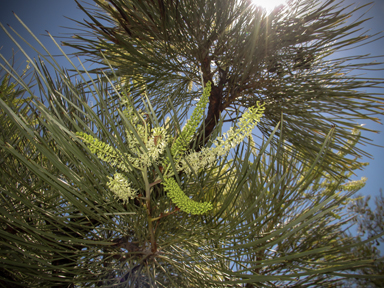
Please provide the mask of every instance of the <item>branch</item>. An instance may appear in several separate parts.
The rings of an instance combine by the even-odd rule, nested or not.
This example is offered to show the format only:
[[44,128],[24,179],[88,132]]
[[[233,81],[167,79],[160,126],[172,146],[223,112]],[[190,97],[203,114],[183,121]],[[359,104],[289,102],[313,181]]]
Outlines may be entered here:
[[146,205],[147,213],[148,225],[148,229],[150,234],[151,244],[151,249],[152,253],[155,253],[157,250],[157,246],[155,237],[153,229],[153,226],[151,214],[151,208],[150,199],[151,201],[150,194],[150,184],[149,184],[147,172],[146,167],[144,167],[143,172],[143,177],[145,182],[146,196]]

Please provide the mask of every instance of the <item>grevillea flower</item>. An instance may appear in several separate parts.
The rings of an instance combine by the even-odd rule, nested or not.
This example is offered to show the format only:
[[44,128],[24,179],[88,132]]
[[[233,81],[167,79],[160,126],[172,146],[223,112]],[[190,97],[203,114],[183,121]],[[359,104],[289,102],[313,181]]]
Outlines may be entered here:
[[87,145],[91,152],[97,156],[101,160],[107,162],[112,166],[114,166],[126,172],[130,172],[131,168],[122,160],[123,156],[120,151],[116,150],[111,146],[97,139],[92,136],[82,132],[76,132],[76,135]]
[[191,141],[194,134],[203,117],[205,108],[206,108],[211,90],[211,83],[212,82],[208,81],[204,90],[201,98],[193,112],[190,119],[187,122],[184,128],[181,133],[172,146],[171,151],[173,157],[177,157],[177,154],[181,155],[185,152],[190,141]]
[[166,130],[162,127],[155,127],[152,131],[151,137],[148,140],[145,144],[146,144],[146,146],[147,152],[140,155],[140,159],[143,165],[148,167],[152,165],[153,164],[157,164],[157,161],[162,154],[163,154],[168,142],[168,135],[166,134]]
[[193,152],[186,155],[185,159],[182,159],[177,169],[180,171],[184,171],[188,174],[195,172],[208,167],[216,161],[216,159],[229,153],[230,149],[235,147],[241,143],[245,138],[251,135],[253,129],[260,120],[263,114],[265,108],[257,102],[257,107],[250,107],[243,115],[239,122],[238,128],[236,129],[230,128],[229,131],[222,136],[217,138],[214,142],[215,147],[209,148],[204,147],[198,152]]
[[195,215],[200,215],[205,213],[209,211],[213,208],[212,204],[208,202],[197,202],[191,199],[187,196],[185,194],[181,189],[177,183],[174,178],[168,178],[163,181],[164,189],[168,192],[167,194],[174,204],[182,211]]
[[[136,133],[126,128],[126,143],[130,153],[122,153],[111,146],[91,136],[81,132],[77,134],[97,157],[126,173],[132,172],[132,168],[142,170],[161,163],[164,168],[169,165],[170,159],[164,157],[164,151],[169,142],[169,136],[165,127],[150,128],[141,111],[135,112],[128,101],[123,103],[126,108],[123,113],[130,122]],[[178,171],[182,171],[188,174],[195,173],[212,165],[218,158],[227,154],[233,148],[240,144],[246,137],[250,136],[255,125],[259,122],[265,108],[257,102],[257,106],[249,108],[238,122],[238,128],[231,127],[228,132],[215,140],[211,148],[204,147],[198,152],[187,152],[188,145],[202,120],[211,90],[211,83],[208,82],[201,98],[183,130],[175,141],[171,148],[171,154]],[[168,196],[177,207],[182,211],[195,215],[204,214],[213,208],[212,204],[207,202],[200,203],[192,200],[183,192],[175,180],[169,175],[163,175],[163,184]],[[127,201],[137,196],[137,189],[133,188],[127,177],[120,173],[115,173],[113,178],[109,176],[108,188],[120,199]],[[140,143],[144,143],[145,148]]]
[[115,173],[113,178],[111,177],[107,177],[110,181],[107,183],[107,187],[120,199],[127,201],[130,199],[134,199],[137,195],[137,190],[131,187],[131,183],[127,180],[123,174],[119,173]]

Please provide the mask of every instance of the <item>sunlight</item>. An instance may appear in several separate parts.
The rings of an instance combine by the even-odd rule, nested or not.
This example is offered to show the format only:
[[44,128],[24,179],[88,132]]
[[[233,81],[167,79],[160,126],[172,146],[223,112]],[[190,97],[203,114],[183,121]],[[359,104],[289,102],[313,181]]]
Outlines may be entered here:
[[252,1],[255,5],[260,6],[264,8],[265,8],[268,13],[270,12],[276,7],[282,4],[285,4],[286,2],[286,0],[252,0]]

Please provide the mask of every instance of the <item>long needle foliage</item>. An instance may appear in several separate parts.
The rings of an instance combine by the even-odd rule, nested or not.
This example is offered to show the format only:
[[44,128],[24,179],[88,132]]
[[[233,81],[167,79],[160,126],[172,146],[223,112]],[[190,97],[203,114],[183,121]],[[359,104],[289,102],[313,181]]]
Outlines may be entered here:
[[[363,259],[352,251],[362,243],[342,232],[352,219],[343,209],[354,193],[364,185],[365,180],[348,182],[351,172],[364,166],[351,156],[360,156],[357,145],[361,139],[360,130],[345,131],[355,125],[347,121],[352,109],[362,108],[376,113],[382,109],[382,98],[348,90],[368,85],[352,77],[339,82],[335,71],[345,64],[334,64],[331,72],[325,72],[323,56],[340,44],[324,50],[324,45],[336,39],[341,27],[326,33],[322,41],[316,42],[314,30],[325,31],[347,17],[331,13],[333,0],[314,10],[315,1],[291,2],[295,10],[278,9],[268,16],[245,1],[157,1],[113,1],[94,1],[107,12],[114,27],[106,28],[86,10],[96,24],[85,22],[101,36],[86,46],[109,68],[96,77],[81,63],[73,63],[56,42],[71,67],[71,71],[61,68],[49,51],[38,42],[44,52],[33,60],[5,27],[0,26],[23,52],[33,73],[31,82],[1,55],[0,144],[1,195],[0,200],[0,284],[5,287],[280,287],[302,287],[335,285],[344,279],[357,277],[352,271],[374,265],[372,259]],[[268,95],[278,95],[266,83],[268,66],[272,56],[283,66],[302,70],[281,76],[279,85],[284,99],[278,106]],[[310,40],[316,43],[305,51],[305,60],[296,60],[296,46]],[[333,113],[336,106],[343,102],[346,113],[334,120],[316,112]],[[221,113],[232,106],[236,108],[236,118],[229,129],[222,129],[229,116]],[[256,144],[251,132],[256,123],[266,136]],[[188,121],[186,103],[193,104],[195,98],[201,99]],[[310,55],[317,55],[312,65],[321,69],[305,73]],[[297,39],[285,38],[284,31],[298,34]],[[260,94],[248,92],[252,85],[258,86]],[[309,91],[310,85],[319,85],[323,88]],[[301,85],[306,77],[315,83]],[[307,7],[307,18],[299,18]],[[223,41],[230,41],[232,46],[224,46]],[[360,42],[359,38],[352,38],[351,43]],[[202,76],[197,79],[199,66]],[[200,33],[192,27],[201,27]],[[192,80],[192,90],[187,87]]]

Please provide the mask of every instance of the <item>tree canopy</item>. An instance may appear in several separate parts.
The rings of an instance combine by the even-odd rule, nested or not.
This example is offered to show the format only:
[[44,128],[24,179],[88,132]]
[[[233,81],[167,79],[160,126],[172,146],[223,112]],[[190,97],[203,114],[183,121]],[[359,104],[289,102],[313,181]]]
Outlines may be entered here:
[[[167,104],[169,98],[176,107],[181,107],[179,114],[183,117],[201,90],[201,74],[205,83],[213,82],[204,128],[206,137],[210,134],[222,115],[228,121],[235,121],[244,110],[259,101],[265,104],[264,116],[258,125],[259,130],[266,138],[285,114],[285,143],[301,153],[294,154],[303,161],[315,158],[329,130],[335,125],[335,140],[323,162],[345,168],[352,163],[346,158],[341,160],[334,151],[340,151],[351,137],[350,130],[359,126],[359,119],[378,121],[377,114],[382,114],[382,97],[362,92],[363,88],[381,88],[382,79],[367,79],[357,73],[362,70],[373,69],[382,63],[373,61],[379,56],[363,55],[333,59],[330,55],[374,40],[377,35],[358,33],[367,19],[361,19],[346,25],[348,17],[363,10],[364,6],[352,9],[335,0],[321,1],[288,1],[287,5],[279,6],[269,14],[248,0],[146,1],[95,1],[98,9],[79,6],[90,18],[82,24],[86,33],[74,35],[75,40],[64,42],[78,50],[78,55],[87,55],[89,59],[105,67],[107,74],[112,75],[105,59],[109,61],[117,76],[123,76],[132,86],[131,93],[136,102],[145,88],[155,111],[171,111]],[[348,153],[353,158],[368,154],[354,146]],[[92,71],[103,76],[98,68]],[[278,135],[272,142],[277,143]],[[361,139],[363,143],[369,139]]]
[[[345,210],[354,193],[364,186],[365,180],[349,181],[353,171],[365,166],[356,159],[366,153],[357,148],[358,143],[368,143],[361,135],[360,118],[376,121],[383,108],[381,94],[370,95],[357,89],[368,87],[380,88],[383,78],[369,81],[353,74],[354,70],[370,68],[372,56],[362,55],[332,60],[329,56],[343,48],[363,44],[371,36],[351,34],[363,24],[365,19],[348,25],[343,22],[353,13],[360,12],[361,7],[348,12],[335,1],[292,1],[268,14],[248,1],[140,1],[97,0],[91,8],[79,7],[90,17],[82,23],[86,30],[67,43],[102,67],[88,71],[81,61],[74,63],[53,38],[72,69],[61,68],[45,46],[34,60],[23,51],[32,72],[30,80],[1,55],[0,143],[1,195],[0,284],[5,287],[282,287],[338,286],[346,279],[358,277],[356,271],[375,267],[375,259],[354,252],[366,243],[383,235],[382,231],[365,241],[344,233],[355,217]],[[372,273],[360,276],[380,280],[383,276]],[[3,30],[17,43],[7,28],[0,24]],[[256,124],[263,137],[253,133]]]

